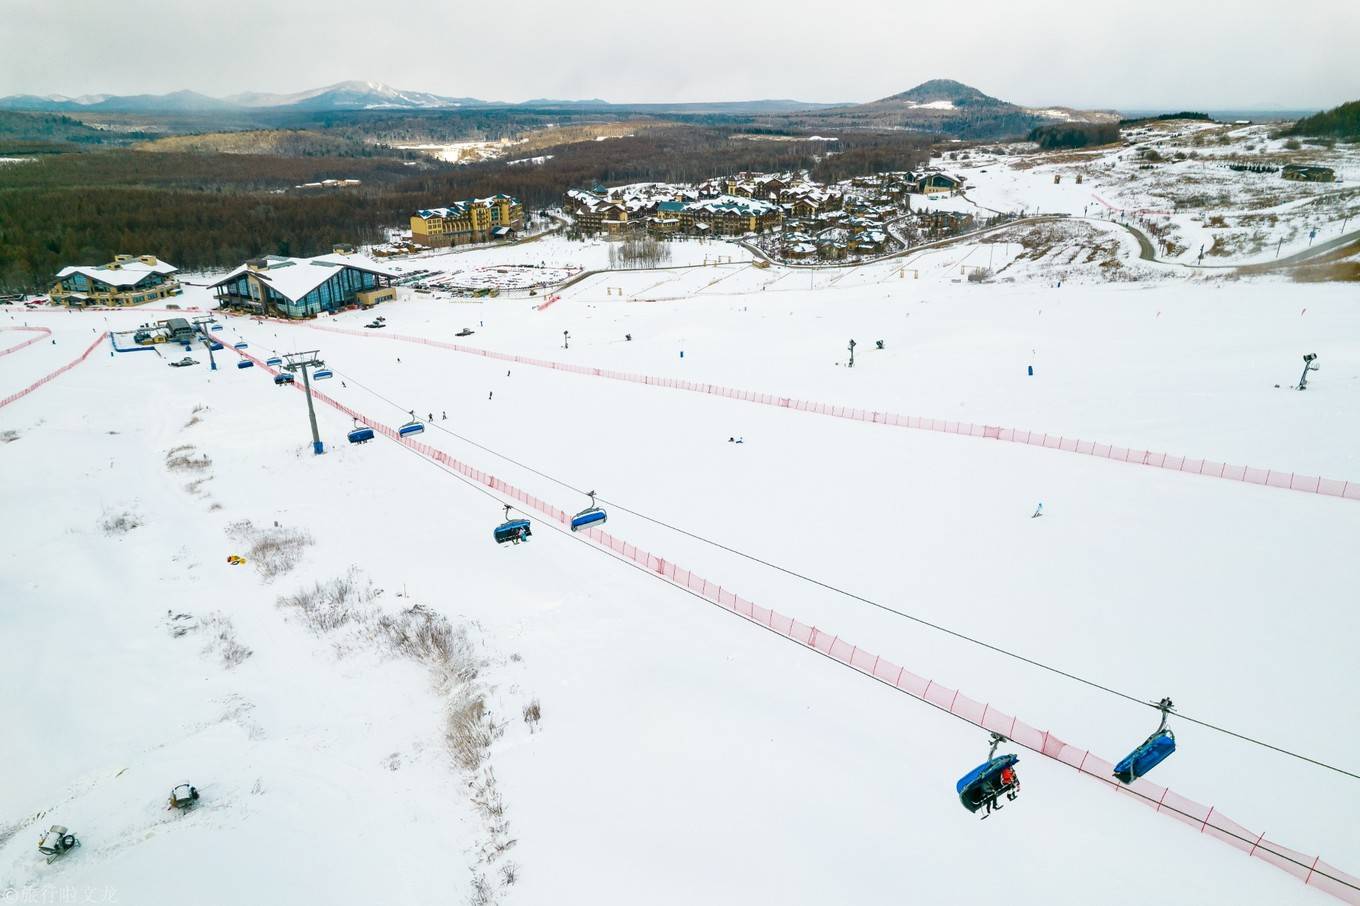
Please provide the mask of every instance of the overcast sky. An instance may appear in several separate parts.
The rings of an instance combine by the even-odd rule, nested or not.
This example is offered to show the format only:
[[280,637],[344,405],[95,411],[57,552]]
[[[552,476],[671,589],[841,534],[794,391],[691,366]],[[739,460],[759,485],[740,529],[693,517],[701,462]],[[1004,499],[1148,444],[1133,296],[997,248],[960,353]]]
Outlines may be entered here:
[[1133,3],[988,0],[927,6],[902,0],[801,4],[787,0],[567,0],[336,3],[308,0],[0,0],[0,94],[158,93],[185,88],[217,96],[248,90],[290,92],[350,79],[382,81],[399,88],[494,100],[598,97],[619,103],[790,98],[809,101],[865,101],[896,93],[930,78],[953,78],[1017,104],[1126,108],[1323,108],[1360,97],[1360,0],[1143,0]]

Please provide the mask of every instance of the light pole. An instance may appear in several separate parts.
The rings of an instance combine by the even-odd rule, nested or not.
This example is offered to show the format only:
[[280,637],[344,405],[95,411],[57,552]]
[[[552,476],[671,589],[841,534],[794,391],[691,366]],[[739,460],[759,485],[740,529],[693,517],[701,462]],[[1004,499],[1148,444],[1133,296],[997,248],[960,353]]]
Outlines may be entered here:
[[304,387],[313,442],[314,454],[321,455],[324,451],[323,445],[320,439],[313,403],[308,368],[324,368],[324,362],[317,357],[318,350],[304,352],[285,354],[283,368],[291,373],[301,371],[303,377]]

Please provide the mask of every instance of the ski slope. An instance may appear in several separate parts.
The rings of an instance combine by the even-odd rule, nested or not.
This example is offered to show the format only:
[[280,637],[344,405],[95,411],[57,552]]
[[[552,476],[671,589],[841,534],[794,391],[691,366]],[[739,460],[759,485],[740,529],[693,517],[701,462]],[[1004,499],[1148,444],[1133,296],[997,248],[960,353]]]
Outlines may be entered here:
[[[115,888],[126,903],[182,899],[185,875],[224,877],[193,889],[196,903],[279,895],[348,902],[472,898],[476,877],[489,877],[491,902],[840,902],[896,896],[932,902],[1215,902],[1328,903],[1326,895],[1035,754],[1021,750],[1022,797],[983,823],[959,808],[952,784],[986,755],[986,734],[715,608],[570,536],[539,527],[529,545],[494,547],[499,503],[392,441],[344,444],[351,421],[323,404],[316,411],[327,454],[312,457],[303,396],[219,351],[218,368],[171,369],[159,354],[105,355],[106,344],[81,365],[0,411],[6,510],[23,514],[3,549],[0,647],[6,689],[0,725],[23,731],[0,785],[0,890]],[[1357,677],[1351,669],[1360,504],[976,439],[874,425],[521,365],[396,340],[315,329],[360,327],[359,313],[311,326],[226,318],[223,340],[248,342],[250,355],[317,349],[336,373],[324,393],[389,425],[434,412],[421,441],[570,512],[585,506],[584,489],[693,533],[1077,673],[1354,770]],[[843,282],[758,289],[786,273],[732,265],[730,291],[606,295],[580,283],[542,312],[526,301],[448,304],[404,298],[384,309],[391,333],[448,340],[465,325],[478,332],[460,343],[503,352],[934,417],[1023,426],[1101,441],[1346,478],[1360,477],[1356,412],[1360,333],[1347,288],[1272,282],[969,286],[941,272],[892,278],[884,263]],[[831,632],[1114,760],[1154,729],[1155,713],[989,653],[613,508],[606,530],[764,604]],[[490,755],[514,846],[488,860],[488,830],[444,741],[445,688],[419,666],[350,635],[314,631],[275,599],[354,569],[384,591],[376,603],[394,614],[418,601],[468,631],[488,705],[504,724]],[[1172,718],[1181,750],[1150,777],[1341,869],[1356,869],[1358,783]],[[55,340],[0,357],[0,397],[71,361],[100,333],[146,320],[138,313],[19,312],[0,326],[43,325]],[[240,520],[305,528],[314,539],[292,570],[270,579],[223,562],[240,545],[227,528]],[[226,615],[251,656],[228,669],[204,631],[173,637],[166,611]],[[32,842],[53,821],[77,831],[84,846],[48,867]],[[165,812],[168,788],[188,779],[205,794],[197,813]],[[213,459],[191,475],[166,470],[166,452],[187,443]],[[1289,391],[1306,351],[1324,363],[1305,394]],[[118,535],[98,526],[125,511],[142,524]],[[535,698],[544,716],[535,732],[519,714]],[[848,338],[859,339],[854,370],[844,367]]]

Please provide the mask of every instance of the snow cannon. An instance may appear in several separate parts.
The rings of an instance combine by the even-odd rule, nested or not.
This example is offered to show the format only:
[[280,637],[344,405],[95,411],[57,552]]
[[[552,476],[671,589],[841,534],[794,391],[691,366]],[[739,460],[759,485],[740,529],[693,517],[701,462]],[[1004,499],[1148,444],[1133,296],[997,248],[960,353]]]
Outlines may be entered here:
[[47,857],[48,865],[68,851],[81,845],[77,837],[64,826],[58,825],[52,825],[48,832],[41,837],[38,844],[39,852]]
[[196,788],[190,784],[184,783],[173,788],[169,798],[169,804],[171,808],[183,810],[187,810],[191,808],[198,802],[200,795]]

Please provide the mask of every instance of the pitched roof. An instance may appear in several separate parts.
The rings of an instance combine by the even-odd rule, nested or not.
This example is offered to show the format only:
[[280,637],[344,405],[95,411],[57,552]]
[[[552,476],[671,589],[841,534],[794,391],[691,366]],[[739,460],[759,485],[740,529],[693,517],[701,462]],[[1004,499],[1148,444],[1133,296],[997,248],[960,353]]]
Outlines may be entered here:
[[208,286],[213,288],[232,281],[249,272],[289,300],[296,302],[346,268],[367,272],[379,276],[396,277],[400,272],[363,256],[344,254],[334,254],[312,258],[294,258],[278,256],[267,256],[263,260],[267,267],[252,269],[249,262],[241,265]]
[[151,274],[171,275],[177,272],[177,268],[157,258],[149,256],[154,263],[149,264],[138,258],[97,266],[69,266],[62,269],[55,277],[59,280],[77,273],[111,286],[124,287],[134,286]]

